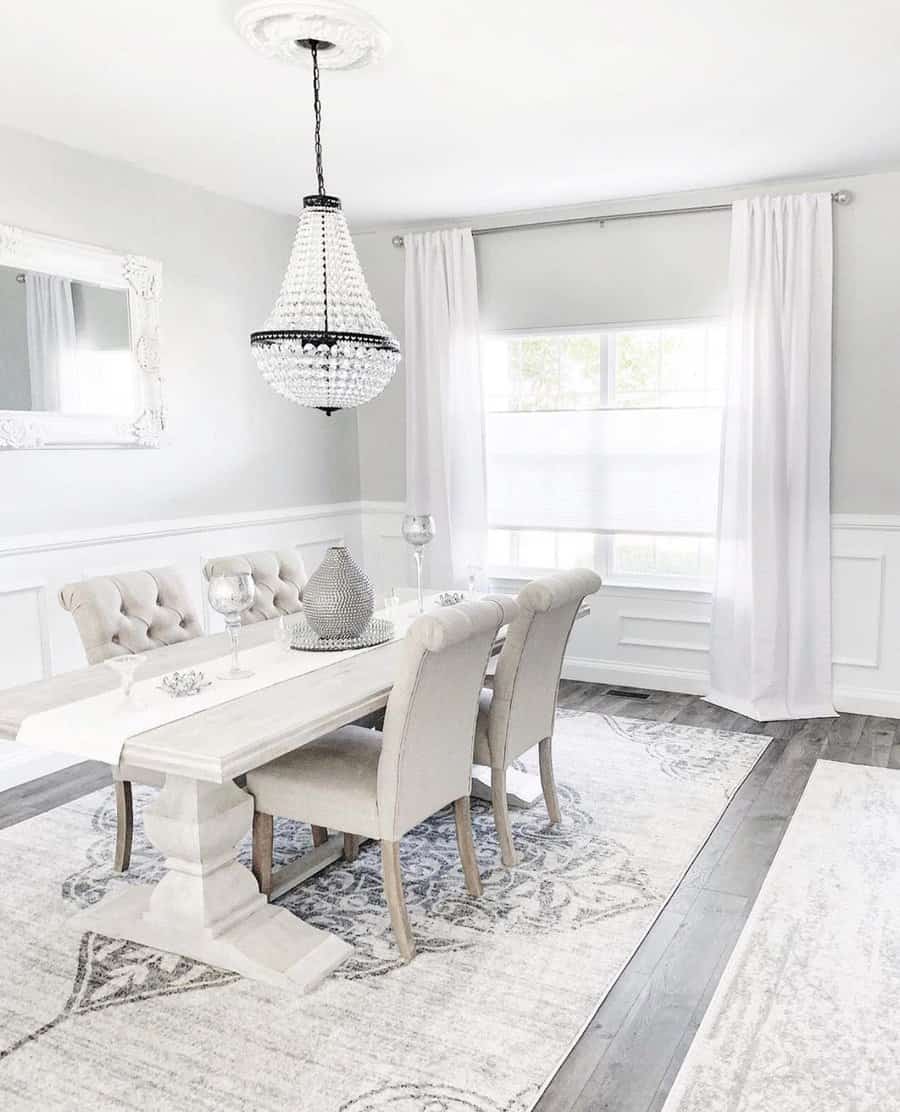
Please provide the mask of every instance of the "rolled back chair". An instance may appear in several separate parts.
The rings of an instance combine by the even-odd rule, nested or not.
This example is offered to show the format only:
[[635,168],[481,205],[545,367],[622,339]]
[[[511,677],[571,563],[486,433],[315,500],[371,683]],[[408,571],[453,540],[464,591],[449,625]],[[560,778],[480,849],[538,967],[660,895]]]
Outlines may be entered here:
[[192,639],[203,634],[202,626],[179,573],[172,567],[96,577],[63,586],[59,594],[60,604],[73,615],[89,663],[94,664],[113,657],[138,653]]
[[[59,592],[60,603],[73,617],[89,663],[94,664],[119,656],[135,654],[193,639],[203,634],[203,629],[182,579],[173,567],[96,577],[65,585]],[[132,782],[161,787],[164,778],[158,773],[132,765],[119,765],[112,768],[116,795],[117,834],[114,864],[116,871],[126,871],[129,865],[133,835]]]
[[302,559],[297,551],[291,548],[282,550],[264,550],[246,554],[214,558],[207,561],[203,570],[207,581],[215,576],[248,573],[253,577],[256,593],[253,605],[241,615],[242,624],[251,624],[298,612],[301,608],[303,590],[307,581],[307,577]]
[[247,787],[255,801],[253,836],[254,871],[264,892],[272,890],[273,815],[346,831],[347,836],[377,839],[381,842],[384,888],[395,935],[403,958],[410,961],[415,951],[402,888],[399,853],[400,838],[421,821],[453,802],[458,844],[468,891],[479,896],[481,887],[473,845],[469,806],[475,725],[485,669],[498,629],[517,611],[513,600],[485,599],[439,610],[414,620],[404,639],[403,659],[389,697],[383,732],[349,725],[247,774]]
[[518,595],[519,615],[510,625],[497,665],[492,691],[483,691],[476,734],[475,763],[490,766],[493,812],[501,847],[503,864],[514,865],[516,858],[511,835],[506,794],[506,770],[513,762],[537,744],[540,748],[540,767],[543,792],[551,823],[558,823],[561,818],[553,773],[551,748],[559,682],[565,652],[572,626],[585,597],[601,587],[601,578],[588,569],[559,572],[529,583]]

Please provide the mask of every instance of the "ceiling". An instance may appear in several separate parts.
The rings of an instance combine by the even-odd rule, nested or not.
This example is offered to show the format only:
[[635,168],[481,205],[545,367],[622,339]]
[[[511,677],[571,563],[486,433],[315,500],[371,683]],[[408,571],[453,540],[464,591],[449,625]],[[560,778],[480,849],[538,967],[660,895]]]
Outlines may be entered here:
[[[357,226],[465,216],[771,179],[829,175],[900,166],[900,7],[892,0],[681,0],[556,0],[361,0],[393,37],[385,62],[366,70],[323,73],[325,180]],[[254,55],[233,30],[234,0],[0,0],[0,124],[126,161],[211,190],[278,210],[296,212],[300,196],[313,188],[309,71]]]

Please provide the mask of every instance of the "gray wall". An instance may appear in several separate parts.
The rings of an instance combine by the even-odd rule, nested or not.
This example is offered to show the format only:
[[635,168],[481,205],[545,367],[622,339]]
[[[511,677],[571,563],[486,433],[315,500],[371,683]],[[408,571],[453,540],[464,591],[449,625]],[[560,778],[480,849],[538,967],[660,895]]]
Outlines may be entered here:
[[31,390],[28,360],[24,285],[15,280],[20,269],[0,266],[0,409],[28,410],[31,406]]
[[[837,179],[698,192],[577,209],[515,214],[515,220],[547,220],[559,216],[719,203],[755,193],[848,188],[855,194],[852,205],[835,209],[835,263],[832,502],[834,512],[900,514],[900,439],[895,431],[900,405],[900,330],[897,326],[897,302],[900,297],[900,172]],[[709,214],[541,230],[477,238],[482,323],[484,328],[521,328],[702,315],[723,311],[727,280],[728,214]],[[379,402],[359,410],[360,481],[363,499],[402,500],[405,494],[403,365]],[[390,245],[394,228],[356,233],[355,240],[376,301],[398,337],[403,338],[403,252]],[[475,226],[510,223],[509,215],[475,221]]]
[[352,412],[326,416],[298,408],[276,396],[262,381],[248,351],[248,334],[263,322],[275,298],[293,238],[295,221],[114,162],[9,130],[0,130],[0,221],[57,236],[159,258],[163,265],[162,338],[168,428],[163,447],[156,450],[103,450],[0,452],[0,535],[350,500],[359,495],[356,417]]

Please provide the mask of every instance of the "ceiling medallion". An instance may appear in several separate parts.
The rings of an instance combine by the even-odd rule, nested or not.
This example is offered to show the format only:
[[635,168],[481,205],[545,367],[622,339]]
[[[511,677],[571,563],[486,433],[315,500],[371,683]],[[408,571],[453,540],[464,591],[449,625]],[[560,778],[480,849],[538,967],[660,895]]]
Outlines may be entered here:
[[[338,197],[325,192],[321,136],[320,58],[339,57],[339,68],[359,67],[373,58],[376,45],[383,47],[386,38],[374,44],[354,8],[337,3],[288,3],[284,0],[265,1],[247,6],[238,15],[238,27],[250,42],[267,44],[264,53],[290,61],[297,50],[312,61],[315,155],[318,192],[304,197],[302,211],[289,263],[276,304],[261,330],[251,333],[250,346],[264,380],[280,395],[300,405],[319,408],[329,415],[337,409],[360,406],[380,394],[400,363],[400,346],[385,324],[367,286]],[[299,36],[288,50],[287,36]],[[246,34],[249,26],[256,40]]]
[[238,31],[249,45],[267,57],[287,62],[309,66],[310,54],[300,43],[313,40],[330,44],[329,50],[321,54],[319,61],[322,69],[355,69],[378,63],[383,59],[390,45],[389,36],[373,17],[351,5],[334,0],[254,0],[236,12],[235,23]]

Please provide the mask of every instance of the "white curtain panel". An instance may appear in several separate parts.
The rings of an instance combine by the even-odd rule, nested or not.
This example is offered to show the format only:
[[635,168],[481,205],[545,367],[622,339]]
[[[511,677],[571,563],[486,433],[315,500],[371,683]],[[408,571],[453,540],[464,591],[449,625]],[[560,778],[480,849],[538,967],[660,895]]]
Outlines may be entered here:
[[77,397],[70,396],[74,389],[77,395],[77,383],[73,382],[72,363],[76,346],[76,326],[71,282],[67,279],[51,275],[29,272],[26,275],[26,326],[31,392],[31,409],[37,411],[72,411],[77,408]]
[[470,566],[485,567],[487,535],[484,412],[479,356],[480,348],[476,268],[473,237],[470,229],[448,229],[405,235],[405,347],[407,478],[407,511],[415,514],[431,513],[435,517],[436,537],[425,551],[425,580],[434,587],[465,586]]
[[718,536],[718,566],[713,609],[710,701],[760,721],[833,715],[831,676],[830,506],[829,487],[832,297],[832,203],[829,193],[756,198],[733,205],[730,284],[729,380],[723,430]]

